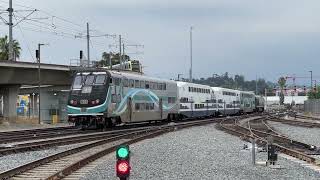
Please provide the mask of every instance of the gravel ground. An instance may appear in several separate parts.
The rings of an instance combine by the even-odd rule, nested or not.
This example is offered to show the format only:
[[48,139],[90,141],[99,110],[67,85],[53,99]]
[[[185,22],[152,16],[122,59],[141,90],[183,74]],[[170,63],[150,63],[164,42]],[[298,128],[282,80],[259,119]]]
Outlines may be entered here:
[[[166,134],[156,138],[143,141],[130,146],[130,149],[132,153],[131,160],[132,171],[130,179],[218,179],[243,179],[247,180],[274,179],[291,179],[311,180],[320,178],[320,174],[308,168],[302,166],[297,163],[279,157],[279,165],[283,168],[279,169],[272,169],[268,167],[260,166],[253,166],[251,163],[251,151],[242,150],[244,142],[236,137],[215,129],[214,125],[208,125],[210,126],[196,127]],[[115,173],[115,154],[109,154],[105,163],[100,164],[84,177],[83,180],[101,179],[117,179]],[[267,157],[266,153],[257,153],[257,161],[263,161]]]
[[320,147],[320,129],[318,128],[311,128],[294,126],[286,124],[281,124],[283,123],[270,121],[268,123],[276,130],[296,140],[315,145],[319,147]]
[[19,130],[36,129],[44,128],[61,127],[70,126],[70,124],[66,123],[61,123],[53,125],[51,124],[22,124],[10,123],[12,124],[7,123],[4,123],[0,124],[0,132],[11,131]]
[[27,163],[29,163],[36,160],[41,159],[47,156],[51,155],[64,151],[86,144],[87,143],[78,143],[80,144],[69,145],[56,147],[49,149],[37,151],[33,151],[9,155],[0,157],[0,173],[4,171],[6,171],[15,167],[17,167]]

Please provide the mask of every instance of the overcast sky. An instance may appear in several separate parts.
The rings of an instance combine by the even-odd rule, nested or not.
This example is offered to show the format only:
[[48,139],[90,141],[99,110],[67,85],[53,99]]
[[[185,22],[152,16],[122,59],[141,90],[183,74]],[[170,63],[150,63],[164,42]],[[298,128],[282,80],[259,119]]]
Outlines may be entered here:
[[[30,18],[41,18],[35,20],[43,23],[37,28],[37,22],[26,20],[14,27],[14,38],[20,41],[22,48],[21,61],[32,61],[31,52],[33,56],[37,43],[50,43],[48,47],[42,47],[42,60],[48,63],[69,64],[69,59],[78,58],[80,49],[86,50],[86,39],[73,38],[71,34],[85,33],[86,22],[90,22],[91,35],[112,34],[122,34],[127,44],[143,44],[145,48],[128,47],[127,52],[132,53],[139,51],[144,53],[143,55],[129,54],[133,57],[140,58],[145,68],[146,73],[154,76],[166,78],[175,78],[179,72],[187,78],[190,64],[189,49],[189,28],[193,25],[193,42],[194,78],[207,77],[216,73],[243,74],[248,79],[253,79],[257,76],[274,81],[281,75],[286,75],[309,76],[309,70],[313,70],[316,77],[319,68],[320,46],[320,0],[314,0],[196,0],[92,0],[88,1],[72,0],[13,0],[15,10],[27,9],[19,5],[28,6],[42,10],[31,15]],[[108,45],[115,43],[117,39],[102,37],[93,37],[91,43],[91,59],[96,60],[100,58],[103,51],[117,50],[115,48],[109,49]],[[60,28],[58,32],[68,33],[68,38],[53,34],[55,25]],[[1,23],[0,32],[2,36],[8,33],[8,27]],[[0,8],[5,9],[8,5],[7,0],[0,0]],[[72,21],[75,25],[51,16],[52,15]],[[30,12],[16,12],[16,18]],[[33,32],[38,29],[44,32]],[[6,14],[0,15],[7,19]]]

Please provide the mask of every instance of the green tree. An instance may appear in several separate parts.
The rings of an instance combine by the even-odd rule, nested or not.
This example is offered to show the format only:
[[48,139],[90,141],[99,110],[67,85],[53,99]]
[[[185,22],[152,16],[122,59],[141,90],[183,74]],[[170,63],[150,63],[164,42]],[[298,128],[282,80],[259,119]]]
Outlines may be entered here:
[[[214,87],[224,87],[233,89],[237,89],[247,91],[255,91],[256,87],[256,81],[254,80],[250,81],[246,81],[243,75],[235,75],[233,79],[233,77],[229,77],[229,73],[225,73],[221,75],[219,75],[215,74],[211,77],[206,78],[194,79],[194,82],[200,84],[208,85]],[[264,94],[264,92],[265,88],[269,89],[275,85],[271,82],[267,82],[263,79],[258,79],[257,83],[258,87],[258,94]]]
[[283,90],[285,86],[286,82],[286,79],[284,77],[280,77],[278,81],[279,87],[280,85],[280,90],[281,90],[279,99],[280,101],[280,105],[283,105],[284,103],[284,95]]
[[312,90],[308,92],[307,97],[308,95],[308,99],[320,99],[320,91],[317,90],[320,88],[319,86],[316,91],[312,91]]
[[[9,41],[7,36],[0,38],[0,60],[8,60],[9,58]],[[19,42],[15,40],[13,40],[13,47],[14,59],[18,58],[20,57],[21,49]]]
[[[96,66],[101,67],[110,66],[110,57],[111,59],[112,65],[120,64],[120,58],[119,53],[115,54],[111,54],[106,52],[103,52],[101,58],[101,60],[97,62]],[[122,60],[125,61],[129,61],[130,59],[131,58],[127,55],[122,55]]]

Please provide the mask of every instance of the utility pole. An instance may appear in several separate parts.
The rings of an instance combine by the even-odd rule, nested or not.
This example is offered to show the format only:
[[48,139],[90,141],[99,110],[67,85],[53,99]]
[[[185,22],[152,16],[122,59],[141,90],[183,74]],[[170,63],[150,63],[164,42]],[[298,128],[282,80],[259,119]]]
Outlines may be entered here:
[[124,65],[126,61],[125,54],[125,46],[123,42],[122,46],[122,50]]
[[89,28],[89,24],[87,21],[87,60],[88,60],[87,64],[89,68],[90,62],[90,45],[89,47],[90,39]]
[[14,59],[13,54],[13,39],[12,35],[13,36],[12,32],[13,28],[12,17],[13,15],[12,0],[9,0],[9,8],[7,10],[9,14],[9,23],[8,21],[9,28],[9,55],[8,59],[11,61],[15,60]]
[[190,70],[189,74],[190,72],[189,82],[193,83],[192,82],[192,64],[193,66],[192,61],[192,32],[193,28],[191,25],[190,30]]
[[36,50],[36,57],[38,61],[38,92],[39,90],[38,94],[39,108],[38,107],[39,111],[38,118],[38,123],[41,124],[41,98],[40,100],[41,96],[41,81],[40,62],[41,62],[40,53],[41,46],[46,45],[48,44],[46,44],[38,43],[38,50]]
[[121,35],[119,35],[119,57],[120,65],[120,69],[123,70],[122,57],[122,44],[121,40],[122,42]]
[[312,80],[313,82],[312,77],[312,71],[309,71],[311,75],[310,77],[311,79],[311,84],[310,88],[312,91],[312,83],[313,85]]
[[257,81],[257,76],[256,74],[255,87],[255,94],[257,95],[258,88]]
[[113,55],[111,51],[109,54],[109,62],[110,70],[112,70],[112,55]]

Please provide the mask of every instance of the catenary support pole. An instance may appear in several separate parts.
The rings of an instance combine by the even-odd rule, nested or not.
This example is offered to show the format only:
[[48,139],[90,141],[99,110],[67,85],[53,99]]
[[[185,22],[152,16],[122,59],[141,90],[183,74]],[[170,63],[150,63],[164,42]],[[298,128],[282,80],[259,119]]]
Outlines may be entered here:
[[90,63],[90,45],[89,47],[90,40],[89,27],[89,23],[87,23],[87,60],[88,60],[87,64],[89,67]]
[[15,60],[14,59],[13,54],[13,31],[12,33],[13,29],[12,17],[13,15],[12,0],[9,0],[9,7],[7,11],[8,11],[9,17],[9,23],[8,21],[9,29],[9,48],[8,46],[9,50],[9,55],[8,59],[11,61]]

